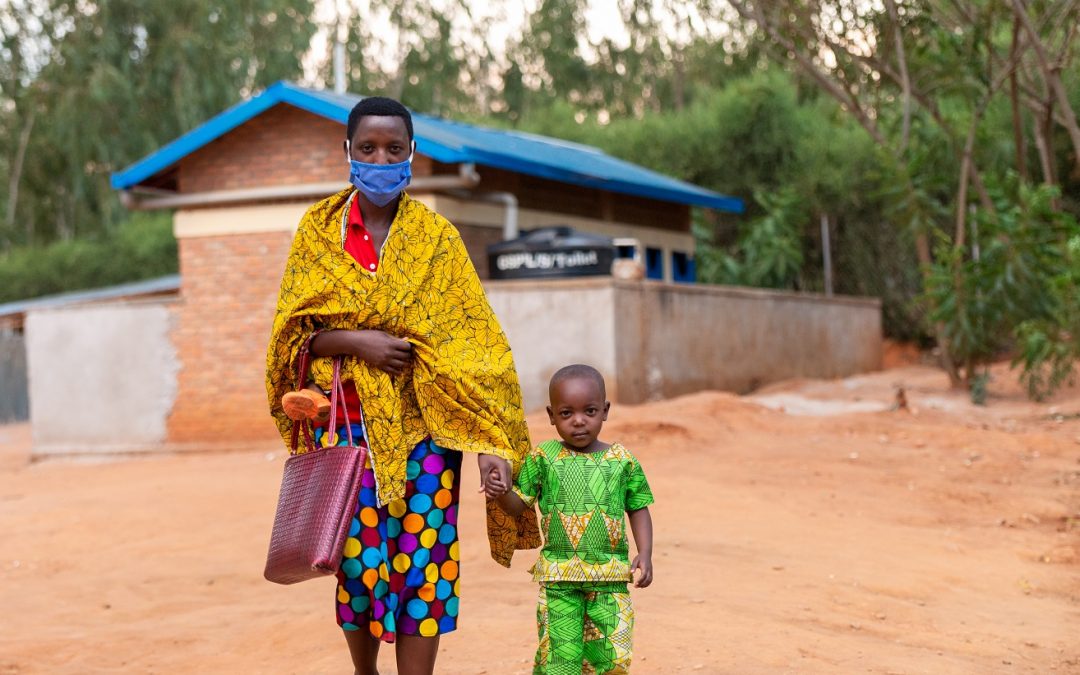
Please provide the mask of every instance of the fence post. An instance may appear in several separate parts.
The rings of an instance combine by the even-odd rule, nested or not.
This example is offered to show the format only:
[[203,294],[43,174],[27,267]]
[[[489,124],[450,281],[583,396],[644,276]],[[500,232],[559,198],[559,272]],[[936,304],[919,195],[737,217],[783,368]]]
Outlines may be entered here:
[[833,296],[833,280],[831,258],[830,229],[828,216],[822,213],[820,221],[823,253],[824,282],[825,296]]

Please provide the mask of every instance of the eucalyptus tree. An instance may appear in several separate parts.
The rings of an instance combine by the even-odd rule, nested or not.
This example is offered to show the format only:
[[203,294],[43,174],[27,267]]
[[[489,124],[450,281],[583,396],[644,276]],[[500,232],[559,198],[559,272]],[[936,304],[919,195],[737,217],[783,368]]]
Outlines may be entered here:
[[[837,102],[882,150],[882,160],[896,166],[892,218],[913,233],[930,317],[946,369],[955,384],[972,386],[985,362],[1023,341],[1024,325],[1064,326],[1074,323],[1061,289],[1077,247],[1075,218],[1059,209],[1060,186],[1052,150],[1054,129],[1060,128],[1072,146],[1074,164],[1080,156],[1080,136],[1061,73],[1071,73],[1072,43],[1080,16],[1079,3],[1012,0],[885,0],[881,2],[802,0],[730,0],[731,5],[781,60],[789,62]],[[1013,151],[1005,153],[988,118],[1004,107],[1011,111]],[[1019,346],[1026,377],[1038,379],[1047,353]],[[1028,149],[1033,144],[1038,150],[1042,188],[1029,186]],[[1075,332],[1048,329],[1042,335],[1076,343]],[[1002,255],[987,255],[1006,242]]]
[[[4,146],[7,161],[3,165],[7,217],[6,244],[37,242],[101,233],[123,216],[108,182],[110,174],[279,78],[296,79],[313,32],[311,0],[238,0],[229,4],[204,0],[178,0],[166,3],[149,0],[26,1],[0,19],[5,32],[0,64],[6,83],[0,115],[4,129],[18,130]],[[38,60],[30,68],[24,64],[29,44]]]

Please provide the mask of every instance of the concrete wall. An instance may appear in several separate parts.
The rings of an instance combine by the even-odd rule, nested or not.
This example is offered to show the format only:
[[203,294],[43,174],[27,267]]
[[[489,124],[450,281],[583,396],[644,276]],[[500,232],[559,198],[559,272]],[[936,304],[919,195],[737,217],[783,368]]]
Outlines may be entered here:
[[[234,267],[236,274],[263,275],[259,293],[236,294],[236,284],[197,286],[207,274],[185,274],[185,298],[71,307],[30,312],[25,326],[35,455],[279,446],[266,407],[262,365],[273,307],[265,304],[278,276],[255,262]],[[573,362],[595,365],[607,378],[609,398],[627,404],[708,389],[744,392],[768,383],[792,377],[840,377],[881,367],[881,307],[877,300],[802,295],[748,289],[614,280],[608,277],[552,281],[487,281],[484,287],[513,349],[527,412],[542,409],[547,401],[547,382],[556,369]],[[192,265],[220,258],[221,251],[194,250],[191,245],[229,246],[234,238],[197,238],[182,242],[182,256]],[[288,243],[282,232],[280,241],[263,242],[268,249]]]
[[881,368],[882,353],[881,305],[877,299],[831,297],[742,288],[641,282],[633,283],[616,282],[614,300],[617,319],[615,349],[620,384],[619,395],[621,402],[635,403],[710,389],[745,393],[769,383],[795,377],[835,378]]
[[882,352],[881,307],[877,299],[839,298],[742,288],[618,281],[606,277],[565,281],[485,282],[489,298],[510,340],[519,372],[526,410],[535,410],[546,405],[546,386],[551,374],[561,366],[580,361],[596,366],[606,376],[609,398],[625,403],[636,403],[710,389],[747,392],[760,386],[792,377],[840,377],[880,368]]
[[140,451],[154,448],[167,440],[166,420],[176,398],[178,361],[170,337],[171,315],[167,301],[147,301],[32,311],[26,316],[26,338],[33,441],[35,455]]
[[552,374],[561,367],[574,362],[588,363],[600,369],[608,379],[608,396],[616,396],[618,391],[615,355],[615,317],[613,311],[615,290],[611,283],[598,283],[586,280],[538,282],[526,281],[485,281],[488,298],[510,343],[521,384],[524,404],[527,411],[543,408],[547,403],[547,385]]

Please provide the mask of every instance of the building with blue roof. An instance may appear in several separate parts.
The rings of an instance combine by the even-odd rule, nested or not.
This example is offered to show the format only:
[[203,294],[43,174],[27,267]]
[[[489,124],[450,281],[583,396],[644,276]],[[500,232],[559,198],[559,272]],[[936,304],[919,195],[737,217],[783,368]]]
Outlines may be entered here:
[[[168,339],[178,362],[174,401],[169,405],[166,437],[174,447],[203,447],[244,434],[273,437],[263,390],[263,362],[282,272],[294,231],[309,205],[348,186],[348,168],[344,148],[347,115],[361,96],[335,93],[280,82],[216,116],[112,176],[112,183],[130,209],[171,209],[180,258],[180,281],[176,299],[168,307],[172,321]],[[583,233],[630,239],[646,260],[648,277],[668,282],[694,281],[691,211],[695,206],[740,214],[742,202],[610,156],[593,147],[516,131],[487,128],[416,113],[413,120],[417,147],[409,193],[451,221],[459,230],[481,278],[489,278],[487,246],[543,226],[567,226]],[[611,288],[588,291],[611,301]],[[605,342],[597,353],[612,354],[614,348]],[[504,309],[510,323],[521,322]],[[537,369],[548,366],[534,359]]]
[[[581,231],[640,240],[649,263],[648,276],[661,280],[693,282],[693,241],[690,231],[690,207],[703,207],[736,214],[744,210],[740,201],[607,155],[594,147],[518,131],[487,128],[414,113],[417,153],[410,192],[449,218],[460,229],[482,277],[487,276],[485,245],[541,225],[569,225]],[[133,208],[169,208],[183,211],[227,208],[229,222],[246,219],[238,207],[257,204],[308,203],[344,187],[346,175],[343,151],[339,151],[349,110],[362,97],[302,87],[280,81],[258,95],[240,103],[112,176],[112,187],[123,191],[126,203]],[[296,226],[287,208],[276,225],[280,230]],[[195,231],[205,234],[218,230],[207,225],[204,212]],[[191,231],[183,214],[178,219],[178,236]],[[265,209],[259,212],[260,221],[267,224]]]

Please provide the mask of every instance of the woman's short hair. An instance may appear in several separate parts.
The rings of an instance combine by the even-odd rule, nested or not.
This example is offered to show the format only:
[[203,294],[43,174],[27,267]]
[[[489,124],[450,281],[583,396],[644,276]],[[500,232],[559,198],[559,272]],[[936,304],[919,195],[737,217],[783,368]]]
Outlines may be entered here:
[[348,118],[347,129],[347,140],[351,140],[361,118],[367,116],[393,116],[401,118],[404,122],[408,133],[409,141],[413,140],[414,134],[411,114],[406,107],[396,100],[386,97],[375,97],[362,98],[351,110]]

